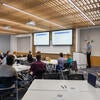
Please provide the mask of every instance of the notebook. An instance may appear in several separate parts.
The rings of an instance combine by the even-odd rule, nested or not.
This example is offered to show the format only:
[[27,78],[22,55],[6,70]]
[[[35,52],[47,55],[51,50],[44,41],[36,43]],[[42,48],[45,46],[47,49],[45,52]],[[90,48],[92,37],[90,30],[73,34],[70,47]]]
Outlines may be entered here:
[[100,82],[97,82],[97,77],[94,75],[90,73],[88,73],[88,83],[97,88],[100,88]]

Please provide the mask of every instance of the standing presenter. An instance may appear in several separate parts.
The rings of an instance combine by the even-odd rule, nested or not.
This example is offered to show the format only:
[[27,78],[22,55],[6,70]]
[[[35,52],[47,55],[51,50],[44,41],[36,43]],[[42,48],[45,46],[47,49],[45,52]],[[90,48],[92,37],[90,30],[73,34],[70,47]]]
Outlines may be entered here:
[[87,41],[86,53],[87,55],[87,68],[91,68],[91,56],[90,58],[91,55],[92,47],[89,41]]

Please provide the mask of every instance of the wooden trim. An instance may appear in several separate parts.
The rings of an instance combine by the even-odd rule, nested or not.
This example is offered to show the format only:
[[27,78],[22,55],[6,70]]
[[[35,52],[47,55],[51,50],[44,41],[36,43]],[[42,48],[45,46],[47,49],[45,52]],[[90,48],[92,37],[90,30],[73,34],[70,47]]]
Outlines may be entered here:
[[72,40],[72,44],[71,49],[71,53],[72,55],[74,51],[75,53],[76,41],[75,43],[76,39],[76,30],[74,28],[73,30],[72,37],[73,35]]
[[36,50],[34,44],[34,33],[32,33],[32,55],[35,56],[35,52]]
[[[94,67],[98,66],[99,68],[100,66],[100,56],[91,56],[91,65]],[[58,59],[59,55],[60,54],[47,53],[41,53],[42,59],[46,59],[44,58],[48,57],[52,59]],[[27,56],[29,54],[25,52],[16,52],[16,55],[19,56],[24,56],[22,55],[26,56],[25,55]],[[64,58],[68,57],[66,56],[68,55],[64,54]],[[32,56],[35,56],[35,52],[34,55]]]
[[91,56],[91,65],[95,67],[96,66],[100,67],[100,56]]
[[[47,58],[45,57],[49,57],[51,59],[58,59],[59,58],[59,54],[46,53],[41,53],[42,59]],[[65,53],[64,55],[65,59],[67,55]]]
[[16,52],[16,56],[27,56],[28,54],[28,52]]

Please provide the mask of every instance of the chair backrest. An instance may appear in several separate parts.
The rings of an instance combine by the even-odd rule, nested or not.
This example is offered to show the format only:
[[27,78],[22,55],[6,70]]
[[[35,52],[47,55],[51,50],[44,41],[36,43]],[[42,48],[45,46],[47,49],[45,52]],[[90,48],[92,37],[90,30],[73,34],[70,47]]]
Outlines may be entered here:
[[58,65],[56,67],[56,71],[60,71],[64,68],[62,66]]
[[69,68],[69,63],[64,63],[64,69],[69,69],[70,67]]
[[43,78],[46,79],[60,79],[59,74],[57,73],[44,73]]
[[68,76],[68,80],[84,80],[84,78],[83,74],[71,74]]
[[76,61],[72,61],[71,69],[77,71],[78,70],[77,67],[77,62]]
[[16,79],[17,79],[16,76],[11,76],[13,77],[0,77],[0,85],[3,86],[8,87],[12,85],[12,83],[13,85]]
[[[18,89],[16,82],[14,81],[18,79],[14,76],[12,77],[0,77],[0,100],[6,100],[7,98],[8,95],[9,97],[12,93],[16,93],[16,100],[18,100],[18,91],[17,87]],[[9,100],[10,100],[10,99],[9,98]]]

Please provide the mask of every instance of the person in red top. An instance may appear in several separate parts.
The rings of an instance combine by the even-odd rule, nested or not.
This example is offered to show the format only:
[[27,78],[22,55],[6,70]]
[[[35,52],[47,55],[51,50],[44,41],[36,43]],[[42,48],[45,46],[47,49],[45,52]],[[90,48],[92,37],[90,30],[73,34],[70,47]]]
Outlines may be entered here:
[[39,55],[36,55],[36,57],[37,61],[32,63],[31,65],[30,72],[34,77],[35,75],[37,79],[41,79],[43,74],[46,70],[46,64],[45,63],[41,61],[41,55],[37,54]]

